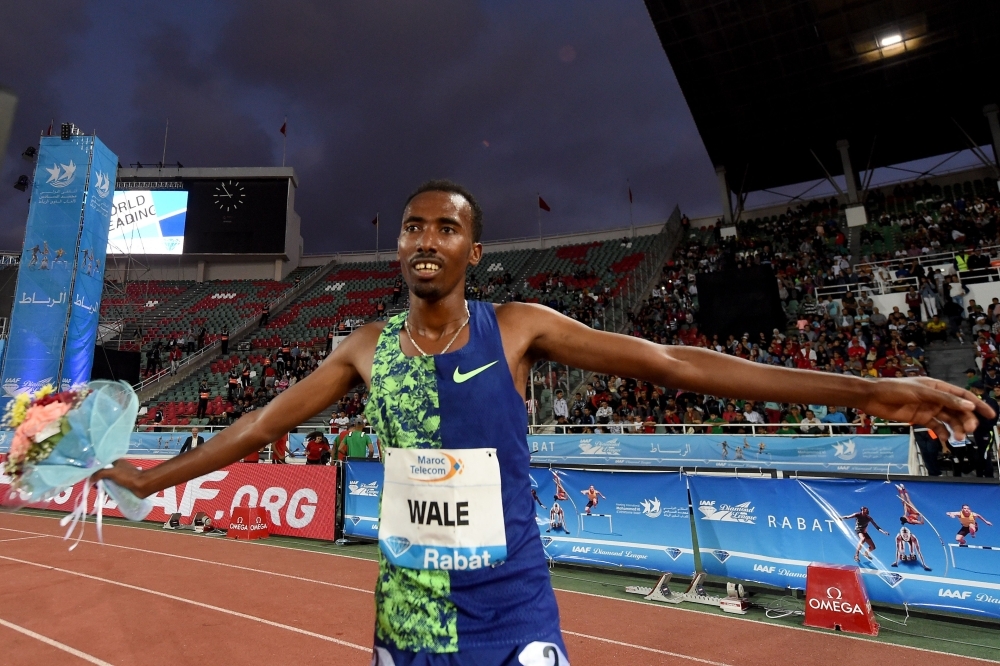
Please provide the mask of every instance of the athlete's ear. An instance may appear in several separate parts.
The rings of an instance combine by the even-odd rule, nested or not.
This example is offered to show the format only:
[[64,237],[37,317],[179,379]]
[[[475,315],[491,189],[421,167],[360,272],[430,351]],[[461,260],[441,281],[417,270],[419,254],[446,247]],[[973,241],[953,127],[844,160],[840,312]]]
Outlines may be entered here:
[[482,243],[475,242],[477,243],[473,243],[472,248],[470,254],[469,263],[471,266],[475,266],[479,264],[481,260],[483,252],[483,247]]

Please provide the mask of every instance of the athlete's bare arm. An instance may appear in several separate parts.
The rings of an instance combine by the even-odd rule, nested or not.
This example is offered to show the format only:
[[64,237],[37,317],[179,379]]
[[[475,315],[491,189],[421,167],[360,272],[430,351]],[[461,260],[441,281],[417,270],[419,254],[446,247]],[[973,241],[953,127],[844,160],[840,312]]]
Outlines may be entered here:
[[375,322],[359,329],[347,337],[315,371],[279,395],[264,407],[242,417],[203,445],[147,470],[141,471],[124,460],[116,461],[114,468],[96,473],[94,480],[108,478],[143,497],[218,469],[239,460],[289,432],[342,397],[353,387],[363,381],[367,384],[370,380],[375,347],[384,322]]
[[522,389],[526,384],[530,367],[536,360],[545,359],[601,373],[625,376],[699,393],[777,402],[839,405],[862,409],[866,413],[890,420],[924,425],[934,430],[944,442],[950,437],[945,422],[953,429],[955,437],[962,438],[977,427],[976,411],[992,419],[994,410],[970,392],[931,378],[884,379],[870,380],[857,377],[759,364],[706,349],[684,346],[662,346],[642,339],[592,329],[547,307],[521,303],[508,303],[497,308],[509,364],[516,371],[515,384]]

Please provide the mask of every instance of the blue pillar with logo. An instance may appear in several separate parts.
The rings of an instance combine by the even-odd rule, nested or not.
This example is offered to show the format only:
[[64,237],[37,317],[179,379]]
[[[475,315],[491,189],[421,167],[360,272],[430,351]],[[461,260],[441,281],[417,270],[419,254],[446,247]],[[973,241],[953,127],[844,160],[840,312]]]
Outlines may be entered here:
[[95,136],[72,136],[66,139],[42,136],[16,287],[8,343],[0,376],[0,407],[4,407],[14,395],[50,384],[63,388],[89,380],[100,309],[100,298],[103,287],[104,262],[118,158]]

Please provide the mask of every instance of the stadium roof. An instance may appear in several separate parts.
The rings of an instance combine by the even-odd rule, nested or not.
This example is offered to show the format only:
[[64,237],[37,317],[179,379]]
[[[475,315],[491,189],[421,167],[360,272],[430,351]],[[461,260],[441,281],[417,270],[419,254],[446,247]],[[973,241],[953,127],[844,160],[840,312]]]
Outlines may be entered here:
[[810,151],[814,150],[832,174],[842,173],[836,141],[849,140],[854,170],[884,166],[969,148],[963,129],[979,146],[991,143],[983,107],[1000,99],[995,83],[1000,67],[1000,2],[991,0],[646,0],[647,7],[713,163],[725,166],[732,190],[752,191],[825,177]]

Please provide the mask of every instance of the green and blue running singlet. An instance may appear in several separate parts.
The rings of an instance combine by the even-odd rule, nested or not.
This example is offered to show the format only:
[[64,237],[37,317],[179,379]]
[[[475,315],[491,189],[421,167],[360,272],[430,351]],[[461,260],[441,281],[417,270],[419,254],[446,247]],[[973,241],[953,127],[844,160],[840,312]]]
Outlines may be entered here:
[[370,397],[365,412],[384,448],[461,449],[495,448],[500,468],[502,506],[508,558],[501,564],[476,570],[452,571],[402,568],[391,564],[381,552],[376,593],[375,664],[547,664],[568,664],[559,631],[559,615],[535,518],[529,475],[526,410],[507,365],[493,304],[469,301],[470,340],[463,348],[443,355],[406,357],[399,344],[406,312],[389,319],[378,341],[372,371]]

